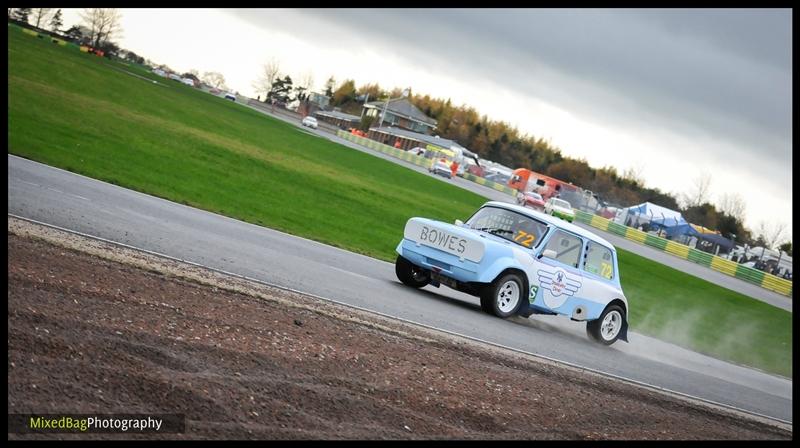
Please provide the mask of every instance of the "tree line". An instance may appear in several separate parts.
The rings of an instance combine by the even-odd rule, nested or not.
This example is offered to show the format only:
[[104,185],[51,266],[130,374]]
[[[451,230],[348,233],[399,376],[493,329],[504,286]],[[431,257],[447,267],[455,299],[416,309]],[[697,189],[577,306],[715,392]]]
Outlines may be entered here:
[[[121,48],[115,41],[119,38],[122,32],[121,20],[122,16],[118,9],[112,8],[85,8],[79,14],[81,22],[64,30],[62,10],[53,8],[8,8],[8,19],[24,26],[32,26],[40,31],[44,31],[80,45],[89,46],[102,51],[108,57],[117,56],[126,61],[145,66],[162,69],[168,72],[178,73],[164,64],[158,64],[132,51]],[[227,90],[224,76],[217,72],[205,72],[202,76],[194,69],[180,75],[184,78],[189,78],[199,82],[203,82],[212,87]]]
[[294,101],[303,101],[307,100],[312,92],[314,81],[313,75],[308,71],[294,81],[290,75],[283,73],[279,61],[274,58],[262,66],[261,72],[252,86],[259,96],[259,99],[263,95],[263,102],[274,102],[284,104],[290,103]]
[[[450,99],[437,98],[430,95],[415,95],[411,91],[408,100],[427,115],[437,120],[436,135],[455,141],[486,159],[514,168],[526,168],[568,182],[597,194],[604,204],[622,207],[648,202],[681,212],[687,221],[719,232],[739,244],[746,243],[752,246],[781,247],[791,253],[791,241],[782,245],[784,227],[762,221],[754,232],[744,225],[745,201],[736,193],[725,194],[714,204],[708,194],[710,175],[703,175],[695,182],[694,189],[684,194],[671,193],[646,186],[640,168],[632,167],[620,172],[613,166],[591,167],[585,159],[566,156],[547,139],[524,133],[507,122],[491,119],[469,105],[454,105]],[[381,100],[400,97],[401,88],[386,90],[376,83],[368,83],[357,87],[354,80],[346,79],[333,88],[332,76],[326,85],[326,95],[331,97],[330,105],[348,113],[359,114],[365,100]],[[366,131],[373,123],[373,118],[364,116],[360,128]]]
[[[524,167],[566,181],[597,194],[603,203],[610,206],[624,207],[649,202],[681,212],[688,222],[715,230],[738,243],[776,248],[780,245],[784,228],[762,222],[754,232],[744,225],[745,201],[736,193],[724,194],[715,205],[707,194],[711,179],[709,174],[701,175],[687,193],[675,194],[646,186],[640,168],[630,167],[620,173],[615,167],[609,166],[598,168],[591,167],[585,159],[564,156],[559,148],[546,139],[524,133],[504,121],[493,120],[468,105],[454,105],[450,99],[435,98],[429,95],[414,95],[411,90],[407,99],[425,114],[437,120],[436,133],[442,137],[456,141],[482,157],[512,168]],[[330,98],[329,106],[354,115],[361,115],[361,109],[366,102],[400,97],[402,88],[384,89],[377,83],[368,83],[358,86],[353,79],[346,79],[338,83],[332,75],[325,83],[323,93]],[[293,91],[291,77],[281,73],[280,65],[274,57],[263,69],[254,87],[268,102],[271,98],[285,103],[302,97],[303,92],[310,92],[313,87],[310,75],[304,77],[309,81]],[[366,131],[374,124],[375,117],[363,115],[359,128]],[[783,250],[791,251],[791,242],[783,244]]]
[[8,8],[8,19],[24,26],[32,26],[41,31],[48,31],[53,34],[82,45],[87,45],[110,54],[115,54],[122,49],[113,41],[122,33],[121,20],[121,14],[117,8],[86,8],[79,14],[82,23],[74,25],[67,29],[63,29],[64,24],[62,10],[53,8]]

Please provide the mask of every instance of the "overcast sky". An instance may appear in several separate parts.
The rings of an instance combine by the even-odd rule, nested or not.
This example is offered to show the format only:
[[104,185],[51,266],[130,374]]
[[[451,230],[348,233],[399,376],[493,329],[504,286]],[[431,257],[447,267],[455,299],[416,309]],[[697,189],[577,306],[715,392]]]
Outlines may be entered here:
[[[472,106],[492,119],[508,121],[522,131],[551,141],[567,156],[586,159],[593,167],[615,166],[620,172],[629,167],[640,168],[647,186],[678,194],[691,189],[692,180],[705,171],[712,175],[711,198],[715,203],[725,192],[738,192],[747,203],[746,224],[753,230],[761,221],[784,222],[791,228],[791,161],[792,31],[790,10],[674,10],[576,10],[457,10],[417,9],[387,10],[269,9],[255,10],[169,10],[123,9],[121,46],[177,70],[220,71],[231,87],[246,95],[256,95],[252,87],[262,64],[274,57],[294,80],[310,72],[319,91],[328,77],[355,79],[357,85],[376,81],[386,88],[411,86],[415,94],[428,94]],[[65,13],[67,26],[77,19],[75,10]]]

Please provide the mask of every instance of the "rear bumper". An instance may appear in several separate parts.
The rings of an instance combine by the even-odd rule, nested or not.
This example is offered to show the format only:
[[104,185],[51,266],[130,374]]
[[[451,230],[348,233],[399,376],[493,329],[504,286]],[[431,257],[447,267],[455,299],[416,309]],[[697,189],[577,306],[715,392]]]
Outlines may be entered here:
[[431,172],[435,174],[444,176],[448,178],[452,178],[452,172],[449,170],[445,170],[438,168],[433,168],[432,167]]
[[462,282],[466,283],[479,281],[479,264],[468,260],[460,261],[458,257],[436,249],[423,245],[418,245],[411,241],[404,238],[396,248],[396,252],[408,260],[415,265],[438,273]]

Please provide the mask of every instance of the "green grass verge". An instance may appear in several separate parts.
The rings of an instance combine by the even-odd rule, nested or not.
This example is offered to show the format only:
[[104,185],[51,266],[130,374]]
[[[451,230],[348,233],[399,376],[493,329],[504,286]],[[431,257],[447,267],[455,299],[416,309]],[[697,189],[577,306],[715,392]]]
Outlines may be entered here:
[[[8,71],[8,152],[153,195],[390,261],[406,220],[415,215],[448,221],[469,216],[485,199],[480,196],[381,159],[320,138],[247,108],[147,72],[134,65],[126,65],[83,53],[23,34],[18,28],[9,26]],[[720,358],[791,376],[791,314],[646,259],[620,249],[620,267],[624,288],[631,304],[631,328]],[[157,82],[148,81],[122,72],[120,68]]]
[[[133,189],[388,260],[402,233],[403,225],[410,215],[420,214],[451,222],[484,201],[477,195],[397,165],[308,134],[290,125],[240,105],[137,69],[36,39],[9,28],[9,152]],[[120,68],[160,82],[156,85],[113,68]]]
[[791,313],[688,274],[676,270],[623,249],[617,249],[623,288],[631,306],[630,319],[632,327],[639,332],[726,360],[787,376],[792,375],[792,317]]

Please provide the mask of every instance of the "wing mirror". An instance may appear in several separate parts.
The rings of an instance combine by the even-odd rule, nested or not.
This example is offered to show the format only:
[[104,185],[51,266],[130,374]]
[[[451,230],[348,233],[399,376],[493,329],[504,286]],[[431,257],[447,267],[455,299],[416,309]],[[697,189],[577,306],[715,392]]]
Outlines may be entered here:
[[461,227],[465,227],[464,222],[459,219],[456,219],[454,223],[456,226]]
[[537,258],[541,259],[543,256],[548,258],[555,259],[557,258],[557,252],[553,250],[549,249],[545,249],[539,254]]

